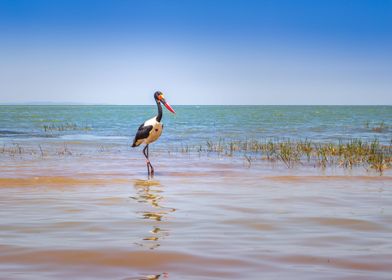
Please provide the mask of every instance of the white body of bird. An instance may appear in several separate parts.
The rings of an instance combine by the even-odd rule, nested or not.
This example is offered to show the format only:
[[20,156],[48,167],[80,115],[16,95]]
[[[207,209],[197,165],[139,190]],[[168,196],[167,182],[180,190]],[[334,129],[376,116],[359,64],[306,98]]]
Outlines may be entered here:
[[144,122],[144,124],[142,125],[147,126],[153,126],[153,127],[149,133],[149,135],[148,137],[144,139],[140,139],[137,143],[137,145],[142,144],[147,144],[145,145],[155,142],[161,136],[163,128],[163,125],[155,119],[157,118],[155,117],[154,117]]

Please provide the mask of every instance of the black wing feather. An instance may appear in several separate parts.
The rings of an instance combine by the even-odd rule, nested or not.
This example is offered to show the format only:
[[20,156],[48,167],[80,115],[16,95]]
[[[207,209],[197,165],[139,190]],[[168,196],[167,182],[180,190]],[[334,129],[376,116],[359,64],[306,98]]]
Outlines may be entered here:
[[142,124],[138,129],[138,130],[135,136],[132,147],[135,147],[140,145],[141,144],[137,145],[136,142],[139,140],[147,138],[149,135],[149,134],[153,127],[152,125],[144,126],[144,124]]

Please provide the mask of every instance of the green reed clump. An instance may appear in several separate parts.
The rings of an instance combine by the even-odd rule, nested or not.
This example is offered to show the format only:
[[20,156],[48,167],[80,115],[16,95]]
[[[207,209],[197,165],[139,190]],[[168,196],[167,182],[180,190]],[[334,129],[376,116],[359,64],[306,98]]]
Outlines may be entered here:
[[267,160],[274,160],[277,154],[277,148],[275,143],[270,140],[269,141],[261,146],[261,150],[265,155]]
[[370,144],[369,151],[369,155],[366,159],[367,162],[370,167],[376,170],[381,173],[386,169],[391,167],[392,166],[391,145],[386,147],[387,146],[381,146],[379,142],[375,140]]
[[382,121],[380,123],[373,126],[371,126],[369,121],[366,121],[365,124],[365,128],[368,129],[369,129],[374,132],[381,133],[388,129],[389,127],[384,123],[386,122]]
[[224,140],[220,138],[218,141],[219,142],[214,143],[213,141],[207,141],[207,146],[206,148],[207,152],[215,152],[219,154],[222,153],[227,150],[226,144],[225,144]]
[[381,133],[382,132],[388,128],[385,124],[383,120],[379,125],[372,128],[372,131]]
[[297,145],[297,147],[299,151],[299,153],[305,154],[308,162],[310,162],[311,157],[312,155],[313,149],[311,141],[310,142],[307,138],[305,141],[300,141]]
[[381,145],[378,140],[368,142],[358,139],[353,139],[346,142],[339,141],[338,143],[319,143],[313,142],[307,139],[298,141],[286,140],[273,140],[261,141],[255,140],[231,141],[227,142],[223,139],[220,139],[216,142],[210,140],[206,142],[206,146],[199,145],[194,147],[188,146],[182,148],[182,153],[189,153],[196,151],[200,154],[204,151],[211,153],[221,154],[232,157],[236,154],[244,154],[244,157],[250,166],[253,161],[257,159],[281,162],[289,168],[293,168],[295,165],[308,163],[324,168],[334,166],[338,166],[346,168],[351,168],[357,166],[369,167],[381,173],[384,170],[391,167],[392,149],[392,140],[390,145]]
[[326,165],[330,162],[329,159],[329,151],[328,147],[325,146],[320,144],[317,144],[315,147],[315,151],[317,156],[318,162],[319,165],[324,168],[328,166]]
[[88,131],[92,130],[92,127],[90,126],[84,125],[86,126],[80,126],[75,123],[70,123],[66,122],[68,123],[57,124],[55,123],[47,124],[43,125],[42,128],[45,132],[60,131]]
[[381,173],[386,169],[389,167],[387,166],[391,164],[391,160],[386,159],[385,155],[381,153],[377,153],[375,154],[370,156],[367,160],[368,165],[372,168]]
[[25,153],[25,150],[20,144],[16,143],[12,143],[12,145],[8,146],[7,147],[4,143],[0,151],[1,154],[8,154],[8,155],[13,157],[17,155],[21,155]]
[[277,157],[289,168],[293,167],[294,165],[300,161],[300,150],[296,144],[289,141],[285,142],[282,142],[278,144],[277,153]]

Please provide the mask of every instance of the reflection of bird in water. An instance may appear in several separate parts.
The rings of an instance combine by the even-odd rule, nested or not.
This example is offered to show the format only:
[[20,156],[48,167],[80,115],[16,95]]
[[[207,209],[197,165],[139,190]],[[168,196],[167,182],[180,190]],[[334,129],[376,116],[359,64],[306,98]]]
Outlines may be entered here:
[[165,272],[162,272],[164,273],[151,275],[144,276],[141,278],[137,277],[137,278],[132,277],[130,278],[126,278],[123,280],[153,280],[164,279],[168,279],[169,277],[169,273]]
[[155,275],[149,275],[139,280],[153,280],[162,279],[160,278],[168,279],[168,275],[169,276],[167,272],[163,272],[163,273]]
[[154,176],[154,169],[150,162],[149,157],[149,150],[148,148],[150,143],[155,142],[159,138],[161,134],[163,129],[163,125],[161,124],[162,114],[162,108],[161,103],[164,104],[167,109],[171,112],[175,114],[175,112],[171,106],[167,103],[161,91],[157,91],[154,95],[154,98],[156,102],[158,110],[158,115],[146,121],[140,125],[136,134],[133,142],[132,147],[136,147],[142,144],[146,145],[144,149],[143,148],[143,153],[146,158],[148,174],[148,176]]
[[151,220],[156,223],[154,223],[153,228],[148,232],[151,234],[143,238],[144,241],[151,241],[144,244],[136,243],[141,246],[146,246],[150,249],[154,249],[160,246],[160,240],[164,237],[169,235],[169,231],[160,227],[163,221],[167,214],[176,210],[177,209],[164,207],[160,205],[160,201],[164,198],[162,194],[163,191],[159,182],[158,181],[144,180],[136,180],[134,185],[136,189],[136,197],[131,197],[140,203],[147,203],[148,205],[157,210],[141,211],[141,218],[144,219]]

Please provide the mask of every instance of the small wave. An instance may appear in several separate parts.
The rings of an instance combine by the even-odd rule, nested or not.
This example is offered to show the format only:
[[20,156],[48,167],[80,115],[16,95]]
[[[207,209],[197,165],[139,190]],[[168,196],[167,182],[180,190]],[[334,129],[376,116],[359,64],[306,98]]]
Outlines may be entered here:
[[41,264],[45,263],[49,264],[76,265],[84,264],[89,265],[117,267],[154,268],[158,266],[163,266],[173,264],[190,264],[194,266],[199,267],[212,264],[229,267],[233,265],[244,265],[245,261],[229,258],[214,258],[201,256],[179,252],[164,251],[158,252],[135,251],[131,252],[113,249],[114,250],[80,250],[76,249],[72,250],[35,250],[5,245],[1,245],[0,248],[2,252],[0,255],[0,262],[7,263]]
[[95,185],[118,184],[127,184],[132,182],[129,180],[117,178],[115,179],[107,179],[87,178],[83,178],[63,177],[59,176],[57,177],[40,177],[18,178],[0,178],[0,187],[7,187],[40,186],[54,186],[52,187],[61,186],[67,186],[88,185],[92,185],[97,186]]
[[27,134],[24,132],[16,131],[4,130],[0,130],[0,135],[14,135]]
[[311,217],[307,218],[299,219],[305,222],[310,222],[324,226],[331,227],[353,230],[364,231],[376,231],[378,232],[383,230],[387,230],[387,228],[378,223],[361,219],[346,218],[326,217]]
[[30,132],[19,131],[5,130],[0,130],[0,138],[19,138],[17,139],[24,138],[54,138],[58,136],[56,135],[50,134],[46,134]]
[[101,140],[121,140],[128,139],[131,137],[121,136],[106,136],[87,134],[68,134],[66,135],[61,135],[59,138],[66,140],[83,140],[87,141],[92,140],[90,141]]
[[294,175],[285,175],[281,176],[266,176],[263,178],[269,180],[273,181],[290,182],[306,182],[329,181],[344,181],[348,180],[353,181],[353,180],[358,181],[390,181],[392,178],[391,176],[364,176],[358,175],[360,176],[350,175],[351,176],[345,175],[347,176],[341,175],[342,176],[336,175],[332,176],[316,175],[292,176]]
[[327,257],[311,255],[302,255],[289,255],[281,257],[276,258],[278,262],[286,263],[290,263],[294,265],[326,265],[330,267],[335,267],[343,269],[356,270],[379,271],[391,271],[391,263],[387,260],[390,259],[390,255],[383,256],[381,255],[371,255],[359,257],[348,257],[344,258],[334,257]]

